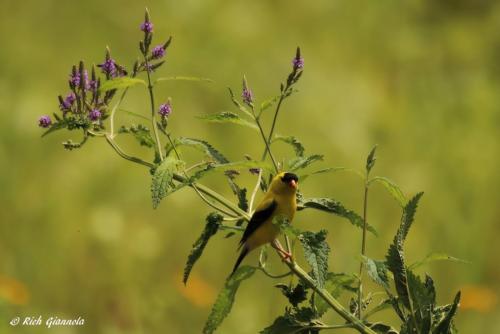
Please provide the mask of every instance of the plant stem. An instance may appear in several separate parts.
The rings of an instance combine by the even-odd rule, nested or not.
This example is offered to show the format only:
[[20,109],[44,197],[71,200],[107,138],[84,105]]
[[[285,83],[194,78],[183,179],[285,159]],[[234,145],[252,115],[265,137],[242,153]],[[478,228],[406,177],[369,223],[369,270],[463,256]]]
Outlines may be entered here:
[[333,310],[343,318],[356,329],[361,333],[366,334],[376,334],[373,330],[368,327],[357,318],[346,310],[339,301],[336,300],[326,289],[318,287],[313,279],[298,265],[288,260],[285,260],[286,265],[289,267],[292,272],[300,278],[331,306]]
[[128,91],[128,86],[122,93],[118,101],[114,106],[111,111],[110,118],[110,135],[111,139],[114,139],[115,135],[114,130],[114,122],[115,114],[121,104],[124,99],[124,98]]
[[259,269],[267,276],[274,279],[283,278],[293,274],[291,273],[293,272],[289,271],[283,274],[277,275],[272,274],[264,267],[266,267],[266,263],[264,259],[264,253],[265,247],[261,248],[259,256],[259,265],[258,269]]
[[[363,212],[363,229],[362,233],[361,252],[362,257],[364,257],[366,252],[366,240],[367,218],[368,192],[369,187],[368,180],[368,171],[367,171],[365,180],[364,185],[364,189]],[[362,317],[362,307],[363,289],[362,280],[364,264],[364,259],[362,258],[360,263],[359,274],[359,278],[358,301],[358,318],[361,319]]]
[[[267,139],[267,143],[271,142],[275,127],[277,120],[278,114],[282,103],[285,98],[285,93],[289,88],[289,87],[288,83],[281,93],[280,98],[277,105],[274,116],[270,131],[270,132]],[[262,159],[263,161],[266,157],[268,152],[268,150],[270,154],[271,152],[268,145],[266,145],[266,148],[263,154]]]
[[265,275],[273,279],[278,279],[286,277],[292,275],[292,271],[289,271],[283,274],[276,275],[272,274],[269,272],[263,267],[258,267],[258,269],[262,271]]
[[152,118],[152,126],[159,156],[161,161],[163,161],[163,156],[161,146],[161,144],[158,132],[155,115],[155,107],[154,98],[153,87],[151,81],[150,71],[149,67],[149,63],[146,55],[144,55],[145,64],[148,82],[148,88],[150,99]]
[[123,152],[119,146],[114,141],[110,136],[110,135],[106,134],[105,136],[106,140],[110,145],[121,157],[125,159],[145,166],[150,168],[154,168],[156,166],[153,164],[145,161],[139,158],[131,156]]
[[[232,205],[232,202],[216,192],[205,186],[201,184],[190,183],[189,186],[193,188],[206,195],[218,202],[233,212],[238,216],[248,221],[250,217],[248,213],[240,209],[239,207]],[[149,168],[153,168],[156,166],[153,164],[145,161],[139,158],[131,156],[125,153],[117,144],[108,134],[94,133],[89,131],[92,135],[101,136],[105,137],[105,138],[108,143],[115,151],[119,156],[127,160],[138,164],[143,165]],[[175,173],[173,177],[175,181],[183,183],[187,182],[187,178]],[[223,212],[231,216],[235,216],[233,215],[223,210]]]
[[[318,287],[313,279],[296,263],[287,259],[283,261],[290,268],[291,272],[298,276],[322,298],[342,317],[361,333],[366,334],[377,334],[365,325],[358,319],[349,313],[327,290]],[[215,191],[201,184],[190,183],[191,187],[196,186],[199,191],[205,194],[248,221],[250,219],[250,215],[246,212],[242,210],[236,205]],[[106,140],[111,146],[122,158],[151,168],[155,168],[155,165],[147,162],[135,157],[130,156],[124,153],[109,135],[105,135]],[[187,182],[187,179],[183,176],[174,173],[173,179],[178,182]],[[282,258],[284,257],[281,253],[277,252]]]
[[[236,217],[238,216],[234,214],[225,210],[225,209],[217,207],[217,206],[209,201],[199,190],[196,185],[192,182],[190,182],[190,185],[199,197],[209,206],[218,211],[219,211],[224,214],[231,217]],[[180,155],[171,137],[169,131],[168,133],[166,129],[162,132],[166,135],[169,142],[178,160],[182,160],[181,159]],[[183,172],[187,180],[189,180],[189,177],[185,168]]]
[[[263,129],[258,118],[255,113],[253,105],[252,106],[252,113],[255,121],[259,129],[262,138],[265,144],[266,150],[265,152],[269,152],[270,156],[276,172],[279,172],[278,166],[270,148],[270,139],[266,139]],[[265,155],[262,159],[263,160],[265,159]]]
[[252,214],[253,206],[256,195],[260,186],[262,175],[262,169],[259,169],[259,171],[257,181],[252,193],[248,209],[248,213],[251,214]]

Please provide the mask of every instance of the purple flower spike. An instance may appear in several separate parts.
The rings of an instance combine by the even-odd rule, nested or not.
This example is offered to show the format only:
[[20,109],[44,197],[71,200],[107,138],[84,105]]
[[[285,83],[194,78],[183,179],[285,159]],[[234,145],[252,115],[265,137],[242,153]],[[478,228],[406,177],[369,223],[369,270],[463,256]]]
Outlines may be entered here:
[[85,84],[85,88],[86,90],[90,89],[88,74],[87,70],[84,70],[83,75],[84,82]]
[[116,76],[116,65],[115,61],[111,58],[107,59],[106,59],[104,63],[98,65],[98,67],[100,67],[103,73],[106,74],[110,75],[112,77]]
[[153,23],[149,22],[143,22],[140,27],[141,30],[146,33],[151,33],[153,30]]
[[88,85],[90,90],[95,91],[97,90],[97,82],[96,80],[92,80],[88,83],[90,84]]
[[74,93],[69,93],[64,100],[60,105],[60,109],[63,111],[67,111],[70,110],[71,106],[72,106],[76,99],[76,97]]
[[160,105],[159,110],[159,114],[163,117],[167,117],[171,114],[172,110],[172,106],[171,106],[170,102],[166,102],[168,103],[162,104]]
[[77,72],[70,74],[70,80],[69,78],[70,84],[71,84],[76,87],[78,87],[80,83],[80,74]]
[[155,46],[152,51],[152,58],[154,59],[158,59],[162,58],[165,54],[165,50],[163,46],[164,45],[157,45],[159,46]]
[[292,61],[292,63],[294,70],[302,69],[304,66],[304,59],[300,57],[295,57]]
[[102,115],[100,111],[97,109],[93,109],[89,114],[89,119],[92,121],[96,121],[100,119]]
[[243,90],[242,94],[242,98],[243,102],[247,104],[251,104],[253,101],[253,94],[251,90],[247,87],[244,87]]
[[51,118],[49,116],[45,115],[46,116],[41,116],[39,120],[39,126],[43,128],[47,128],[51,126],[52,122]]

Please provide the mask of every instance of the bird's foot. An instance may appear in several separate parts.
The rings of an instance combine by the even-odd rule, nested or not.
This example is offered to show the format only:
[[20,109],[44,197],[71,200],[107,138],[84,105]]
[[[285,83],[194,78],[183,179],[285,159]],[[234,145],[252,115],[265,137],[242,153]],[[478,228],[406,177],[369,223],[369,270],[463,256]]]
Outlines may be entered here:
[[271,244],[273,248],[274,248],[280,253],[282,261],[284,262],[287,261],[292,261],[293,263],[293,258],[291,252],[289,252],[285,251],[281,245],[278,240],[274,240]]
[[292,260],[292,254],[289,252],[288,252],[281,248],[277,248],[277,250],[281,253],[282,257],[282,261],[284,262],[288,260]]

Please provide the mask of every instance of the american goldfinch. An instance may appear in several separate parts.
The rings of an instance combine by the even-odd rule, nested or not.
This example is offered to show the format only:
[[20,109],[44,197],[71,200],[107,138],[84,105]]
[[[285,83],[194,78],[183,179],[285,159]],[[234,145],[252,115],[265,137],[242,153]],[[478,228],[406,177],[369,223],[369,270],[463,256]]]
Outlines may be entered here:
[[236,271],[242,261],[249,252],[256,248],[267,243],[271,243],[273,247],[277,249],[289,257],[291,256],[283,250],[276,239],[279,234],[279,227],[273,224],[273,219],[278,216],[282,216],[291,222],[297,209],[296,198],[296,193],[298,185],[298,179],[297,175],[287,172],[282,172],[274,177],[267,192],[253,214],[244,232],[238,249],[242,249],[234,267],[231,275]]

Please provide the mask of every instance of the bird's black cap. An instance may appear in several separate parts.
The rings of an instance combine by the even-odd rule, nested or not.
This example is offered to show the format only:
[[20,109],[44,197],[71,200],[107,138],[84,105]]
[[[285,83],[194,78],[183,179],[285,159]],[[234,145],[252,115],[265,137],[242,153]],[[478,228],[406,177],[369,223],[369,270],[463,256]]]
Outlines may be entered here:
[[298,176],[296,174],[287,172],[281,177],[282,182],[288,183],[293,180],[296,182],[298,182]]

